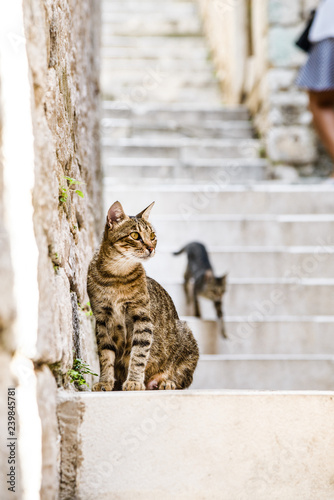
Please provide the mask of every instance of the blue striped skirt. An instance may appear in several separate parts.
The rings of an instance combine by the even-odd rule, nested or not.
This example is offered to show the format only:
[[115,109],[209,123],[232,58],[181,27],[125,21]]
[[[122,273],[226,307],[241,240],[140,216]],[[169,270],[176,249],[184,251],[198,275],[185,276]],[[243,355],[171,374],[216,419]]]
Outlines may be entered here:
[[334,90],[334,38],[327,38],[313,45],[309,54],[309,57],[306,63],[301,69],[296,80],[296,84],[300,87],[306,89],[320,92],[325,91]]

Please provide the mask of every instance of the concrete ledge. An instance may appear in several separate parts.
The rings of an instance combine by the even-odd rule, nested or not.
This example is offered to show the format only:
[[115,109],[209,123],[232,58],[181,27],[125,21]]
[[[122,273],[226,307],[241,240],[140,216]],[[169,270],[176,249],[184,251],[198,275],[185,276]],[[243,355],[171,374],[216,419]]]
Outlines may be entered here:
[[334,497],[334,490],[332,465],[334,460],[334,430],[333,425],[334,393],[271,393],[212,391],[157,392],[153,391],[140,393],[84,394],[59,394],[59,422],[63,422],[62,407],[67,400],[77,401],[78,425],[77,455],[82,458],[75,463],[77,475],[75,498],[85,500],[137,499],[144,500],[151,498],[193,500],[208,498],[218,500],[252,500],[285,499],[302,500],[314,498],[329,500]]

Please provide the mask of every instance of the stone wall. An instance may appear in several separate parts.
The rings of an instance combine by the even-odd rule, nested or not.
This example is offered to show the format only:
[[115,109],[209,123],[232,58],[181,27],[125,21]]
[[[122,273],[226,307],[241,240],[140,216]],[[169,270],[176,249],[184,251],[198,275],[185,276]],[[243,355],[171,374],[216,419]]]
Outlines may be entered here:
[[[37,345],[38,359],[51,365],[59,364],[59,374],[64,374],[72,364],[72,354],[73,344],[77,349],[77,355],[88,355],[85,342],[89,342],[85,334],[91,331],[90,320],[77,304],[85,306],[88,301],[85,274],[93,249],[96,245],[96,236],[101,219],[101,195],[99,161],[98,118],[98,34],[94,32],[98,19],[98,11],[93,0],[71,2],[62,0],[46,0],[42,3],[30,1],[25,3],[25,19],[28,57],[31,74],[33,123],[35,146],[35,172],[36,180],[33,193],[34,223],[39,254],[39,288],[40,292],[38,341]],[[68,190],[66,202],[59,201],[62,187],[69,188],[65,175],[84,183],[74,186],[84,193],[83,199],[73,191]],[[82,332],[80,342],[73,342],[73,335],[79,335],[73,328],[77,315],[80,319]]]
[[308,95],[297,88],[294,83],[299,69],[306,59],[306,55],[295,46],[295,40],[302,31],[311,9],[318,4],[318,0],[297,0],[293,2],[286,0],[198,0],[221,83],[226,104],[246,103],[254,118],[256,126],[265,140],[267,154],[273,166],[273,175],[280,176],[295,175],[293,167],[302,175],[323,174],[331,168],[312,128],[312,117],[308,109]]
[[[1,377],[1,402],[5,401],[7,388],[14,376],[17,384],[21,474],[18,483],[29,498],[37,498],[36,493],[43,499],[57,499],[59,460],[59,440],[55,404],[57,385],[69,387],[67,372],[72,366],[74,357],[82,357],[97,372],[98,364],[92,320],[89,311],[86,287],[86,271],[101,229],[102,215],[101,175],[99,152],[99,32],[100,14],[98,4],[92,0],[16,0],[0,8],[1,28],[0,62],[1,101],[3,108],[3,120],[1,124],[2,168],[0,172],[0,240],[1,250],[0,315],[1,365],[6,377]],[[1,471],[6,470],[6,457],[0,451]],[[73,190],[66,176],[75,180]],[[0,419],[6,419],[6,407]],[[14,354],[11,370],[8,363]]]

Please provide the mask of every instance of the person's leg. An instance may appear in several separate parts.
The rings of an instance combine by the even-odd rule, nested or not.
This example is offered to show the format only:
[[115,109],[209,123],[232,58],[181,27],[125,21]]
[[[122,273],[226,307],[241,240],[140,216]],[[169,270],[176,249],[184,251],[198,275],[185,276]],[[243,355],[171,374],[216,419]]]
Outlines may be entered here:
[[[319,92],[309,91],[310,109],[313,115],[314,124],[327,150],[334,161],[334,91]],[[333,170],[332,176],[334,176],[334,172]]]

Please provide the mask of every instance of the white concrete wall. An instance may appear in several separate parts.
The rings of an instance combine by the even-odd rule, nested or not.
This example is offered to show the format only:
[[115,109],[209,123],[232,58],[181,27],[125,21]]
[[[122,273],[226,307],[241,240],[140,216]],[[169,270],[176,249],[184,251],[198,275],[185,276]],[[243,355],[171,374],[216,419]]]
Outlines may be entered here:
[[[223,500],[265,500],[272,499],[297,500],[314,499],[329,500],[333,498],[332,466],[334,459],[334,434],[333,429],[334,393],[273,393],[206,391],[158,392],[99,394],[59,395],[58,412],[65,438],[78,446],[79,461],[62,463],[68,475],[69,468],[77,466],[77,482],[61,498],[75,498],[79,500],[114,499],[126,500],[150,498],[188,500],[210,499]],[[69,423],[80,421],[79,427],[69,433]]]

